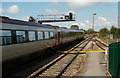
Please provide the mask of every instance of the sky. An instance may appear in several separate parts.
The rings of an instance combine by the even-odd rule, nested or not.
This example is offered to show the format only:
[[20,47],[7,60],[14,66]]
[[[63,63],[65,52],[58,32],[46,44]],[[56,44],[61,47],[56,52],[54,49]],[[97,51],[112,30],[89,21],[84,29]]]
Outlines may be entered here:
[[94,27],[96,31],[100,30],[101,28],[105,27],[109,29],[110,29],[112,25],[116,26],[117,28],[118,24],[117,25],[118,21],[118,2],[56,2],[52,1],[50,2],[2,2],[2,5],[0,9],[0,13],[4,16],[7,16],[14,19],[25,20],[25,21],[28,20],[29,16],[37,17],[37,15],[46,14],[68,14],[69,12],[73,12],[76,16],[76,21],[66,22],[60,22],[48,23],[46,24],[56,25],[61,27],[65,27],[70,28],[71,25],[78,25],[80,29],[84,29],[86,30],[90,28],[92,28],[92,17],[93,13],[94,13],[98,14],[94,17],[95,19],[95,23]]

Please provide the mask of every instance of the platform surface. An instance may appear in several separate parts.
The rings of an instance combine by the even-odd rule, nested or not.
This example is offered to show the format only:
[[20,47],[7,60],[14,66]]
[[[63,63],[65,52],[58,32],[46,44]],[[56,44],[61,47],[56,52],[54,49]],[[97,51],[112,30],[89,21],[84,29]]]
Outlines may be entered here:
[[[107,68],[105,63],[106,63],[104,59],[104,53],[100,52],[89,52],[91,53],[87,53],[87,57],[85,62],[81,70],[78,71],[75,76],[81,76],[83,78],[95,76],[99,78],[99,77],[108,78],[108,75],[106,74],[107,70],[106,71]],[[93,50],[91,47],[92,42],[90,42],[84,50],[86,50],[84,51],[88,50],[86,51]],[[94,45],[94,50],[101,50],[98,46]]]

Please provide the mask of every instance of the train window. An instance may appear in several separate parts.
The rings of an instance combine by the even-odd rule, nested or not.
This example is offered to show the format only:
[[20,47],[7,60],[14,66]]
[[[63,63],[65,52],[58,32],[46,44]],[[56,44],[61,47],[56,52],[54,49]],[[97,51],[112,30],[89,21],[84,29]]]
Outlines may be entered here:
[[38,32],[38,40],[43,40],[43,32]]
[[16,31],[16,35],[17,43],[26,42],[25,31]]
[[52,32],[50,32],[50,39],[53,39],[54,37],[54,33]]
[[36,40],[35,37],[35,31],[30,31],[28,32],[29,40],[30,41],[35,41]]
[[2,45],[3,43],[3,45],[7,44],[11,44],[12,42],[12,36],[10,35],[12,35],[10,30],[0,30],[0,41],[1,39],[0,44]]
[[44,32],[45,38],[45,39],[49,39],[49,32]]

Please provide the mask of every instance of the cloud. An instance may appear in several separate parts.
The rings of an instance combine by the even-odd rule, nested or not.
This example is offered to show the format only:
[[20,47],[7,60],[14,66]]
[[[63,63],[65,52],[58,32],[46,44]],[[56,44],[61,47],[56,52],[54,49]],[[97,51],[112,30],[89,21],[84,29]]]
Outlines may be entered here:
[[82,22],[78,23],[74,23],[71,25],[78,25],[80,29],[84,29],[88,28],[86,24]]
[[80,23],[74,23],[71,25],[80,25]]
[[84,23],[80,23],[80,28],[87,28],[87,27]]
[[14,5],[10,6],[7,10],[7,12],[12,14],[16,14],[20,12],[19,7],[17,5]]
[[[119,2],[119,0],[47,0],[48,2],[51,1],[51,2],[54,2],[55,1],[55,2]],[[46,0],[43,0],[43,2],[46,1]],[[42,0],[41,0],[42,1]]]
[[0,10],[0,14],[4,13],[4,11],[1,7]]
[[56,0],[51,0],[51,1],[54,5],[58,5],[59,2]]
[[48,14],[60,14],[60,12],[58,10],[54,9],[47,9],[44,11]]
[[29,17],[30,16],[26,16],[19,18],[24,21],[28,21]]
[[99,26],[111,26],[113,24],[108,20],[107,19],[107,18],[101,16],[100,15],[96,21],[96,24]]
[[107,19],[105,17],[99,16],[98,19],[103,21],[107,21]]
[[[116,22],[108,20],[108,19],[102,16],[98,16],[100,17],[96,17],[98,18],[94,20],[94,27],[96,31],[97,29],[97,31],[104,27],[110,29],[112,25],[115,25],[116,27]],[[90,21],[91,20],[87,20],[82,22],[71,24],[74,25],[78,25],[80,29],[85,29],[86,30],[92,28],[93,22],[92,24],[92,20]]]
[[86,20],[85,23],[89,24],[90,23],[89,20]]
[[68,2],[68,5],[73,8],[78,9],[79,9],[87,7],[92,6],[99,3],[95,2]]

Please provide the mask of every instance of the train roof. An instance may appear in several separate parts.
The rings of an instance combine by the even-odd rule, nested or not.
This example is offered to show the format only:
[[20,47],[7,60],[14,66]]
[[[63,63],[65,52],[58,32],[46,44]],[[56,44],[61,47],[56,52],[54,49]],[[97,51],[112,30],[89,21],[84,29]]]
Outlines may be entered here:
[[48,24],[42,24],[31,22],[19,20],[15,19],[11,19],[8,17],[4,16],[0,16],[0,20],[3,20],[1,21],[0,22],[10,24],[22,25],[33,26],[37,27],[35,26],[39,27],[50,28],[51,29],[56,27]]
[[31,22],[25,21],[14,19],[12,19],[8,17],[4,16],[0,16],[0,20],[3,20],[1,21],[0,22],[3,23],[12,24],[19,25],[23,25],[32,26],[45,28],[54,29],[62,29],[66,31],[71,31],[80,32],[84,32],[80,30],[70,29],[66,28],[68,27],[61,27],[48,24],[42,24]]

